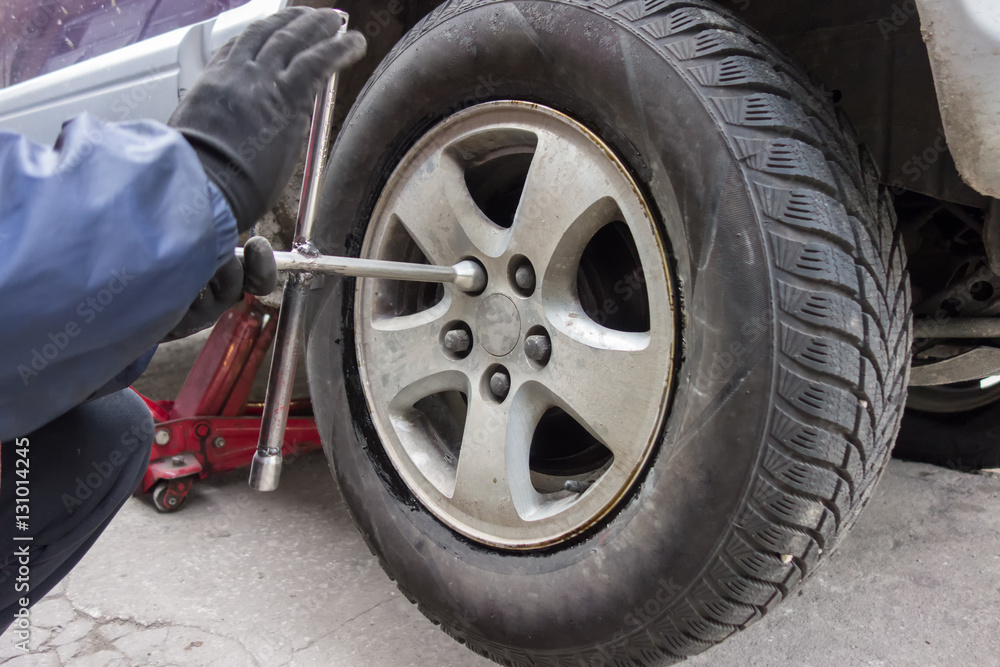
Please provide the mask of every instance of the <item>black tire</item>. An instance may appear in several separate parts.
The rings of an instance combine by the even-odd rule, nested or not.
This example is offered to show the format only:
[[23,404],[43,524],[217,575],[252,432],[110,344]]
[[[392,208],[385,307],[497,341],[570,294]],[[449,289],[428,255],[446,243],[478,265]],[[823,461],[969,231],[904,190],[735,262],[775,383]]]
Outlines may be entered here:
[[[911,388],[912,400],[905,413],[893,453],[895,457],[906,460],[928,463],[963,471],[1000,468],[1000,404],[997,400],[997,387],[982,391],[982,396],[942,398],[938,393],[941,388]],[[956,393],[972,393],[965,389],[957,388]],[[966,406],[979,405],[971,409],[963,409],[963,402]]]
[[486,547],[454,533],[422,506],[392,467],[373,426],[362,389],[354,344],[354,280],[327,285],[315,302],[308,349],[310,383],[323,443],[360,531],[388,574],[429,619],[481,655],[508,665],[653,664],[699,653],[757,620],[796,589],[829,554],[857,518],[884,467],[903,411],[911,339],[908,284],[890,200],[879,186],[873,163],[841,125],[830,103],[764,39],[710,3],[665,0],[612,2],[458,0],[444,4],[418,24],[385,60],[350,113],[331,158],[321,219],[341,221],[325,230],[321,250],[357,255],[379,192],[403,154],[430,128],[456,110],[489,100],[517,99],[541,103],[573,116],[609,144],[661,212],[677,191],[678,215],[662,216],[659,231],[673,248],[683,350],[670,411],[655,458],[624,500],[597,526],[573,540],[540,551],[516,552]]

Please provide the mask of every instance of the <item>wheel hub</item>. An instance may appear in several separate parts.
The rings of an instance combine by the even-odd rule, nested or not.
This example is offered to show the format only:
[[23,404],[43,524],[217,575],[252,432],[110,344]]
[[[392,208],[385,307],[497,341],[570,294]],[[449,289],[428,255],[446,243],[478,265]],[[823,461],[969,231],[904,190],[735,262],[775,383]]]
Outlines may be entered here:
[[486,268],[487,286],[478,296],[447,286],[435,292],[414,290],[413,284],[387,280],[357,281],[355,317],[359,374],[374,427],[395,470],[414,496],[443,523],[472,539],[493,546],[528,550],[559,543],[594,525],[622,500],[646,465],[661,432],[673,369],[674,317],[670,275],[658,226],[632,177],[606,144],[570,117],[537,104],[511,101],[485,103],[459,112],[430,130],[404,157],[384,187],[363,241],[361,257],[451,264],[470,257]]
[[476,319],[476,333],[480,342],[486,351],[497,357],[503,357],[510,353],[520,340],[521,322],[518,309],[510,298],[502,294],[493,294],[482,301],[478,309]]

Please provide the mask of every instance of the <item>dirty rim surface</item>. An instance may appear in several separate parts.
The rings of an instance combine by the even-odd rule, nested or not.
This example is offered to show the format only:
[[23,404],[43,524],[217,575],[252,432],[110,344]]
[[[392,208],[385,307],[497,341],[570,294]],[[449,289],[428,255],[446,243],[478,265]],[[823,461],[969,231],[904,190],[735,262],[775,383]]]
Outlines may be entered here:
[[396,470],[413,494],[442,522],[470,538],[494,546],[523,549],[552,545],[576,535],[608,513],[631,487],[653,451],[664,417],[672,374],[675,328],[670,276],[664,247],[644,198],[614,153],[587,129],[562,113],[534,104],[506,100],[479,105],[454,114],[427,133],[404,157],[384,188],[363,242],[362,257],[449,265],[470,258],[485,266],[489,283],[481,294],[466,294],[454,287],[383,280],[358,280],[355,303],[355,326],[360,377],[375,427]]

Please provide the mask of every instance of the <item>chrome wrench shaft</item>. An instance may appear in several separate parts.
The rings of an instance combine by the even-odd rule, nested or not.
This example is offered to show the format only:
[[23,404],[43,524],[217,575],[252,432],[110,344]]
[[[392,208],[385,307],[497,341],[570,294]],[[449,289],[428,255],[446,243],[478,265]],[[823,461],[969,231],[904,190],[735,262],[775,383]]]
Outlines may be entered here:
[[[313,274],[392,279],[420,282],[452,283],[465,292],[479,292],[486,287],[486,275],[481,266],[474,261],[466,260],[451,266],[440,266],[327,255],[309,255],[298,252],[275,251],[273,254],[277,270],[281,272],[307,272]],[[243,257],[243,248],[236,248],[237,257]]]
[[[252,460],[248,485],[260,491],[274,491],[278,486],[282,464],[282,449],[298,355],[302,344],[305,309],[311,275],[307,273],[290,273],[286,279],[275,337],[275,341],[257,450]],[[329,137],[335,101],[337,78],[336,73],[328,80],[315,100],[304,167],[304,173],[292,254],[315,256],[316,252],[311,243],[313,225],[318,207],[325,163],[329,150]],[[341,11],[343,18],[342,33],[347,31],[348,15]]]
[[[259,491],[272,491],[278,487],[282,465],[282,451],[297,362],[303,341],[305,312],[311,282],[316,275],[332,275],[449,283],[466,292],[478,292],[486,287],[486,276],[482,267],[469,259],[452,266],[438,266],[325,255],[320,255],[311,242],[329,148],[329,136],[336,95],[336,75],[333,75],[315,100],[304,168],[304,174],[292,252],[273,252],[277,270],[288,272],[282,296],[257,450],[251,463],[249,485]],[[346,32],[348,15],[342,12],[344,20],[341,32]],[[235,253],[242,258],[243,251],[240,247]]]

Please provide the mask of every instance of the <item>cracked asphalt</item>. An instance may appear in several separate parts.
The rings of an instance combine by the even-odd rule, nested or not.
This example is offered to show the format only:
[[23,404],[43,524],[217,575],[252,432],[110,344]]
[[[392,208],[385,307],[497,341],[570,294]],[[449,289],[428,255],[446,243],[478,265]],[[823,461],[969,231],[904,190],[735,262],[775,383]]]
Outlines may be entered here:
[[[0,660],[11,667],[138,665],[334,665],[338,667],[475,666],[489,664],[443,634],[402,597],[381,570],[356,531],[321,453],[299,458],[286,468],[280,490],[270,496],[249,491],[241,472],[196,484],[186,508],[177,514],[160,515],[144,500],[131,499],[97,544],[65,581],[32,609],[31,653],[20,653],[9,633],[0,638]],[[968,474],[893,460],[865,515],[826,566],[797,594],[756,625],[686,663],[690,665],[974,665],[1000,665],[1000,476]]]

